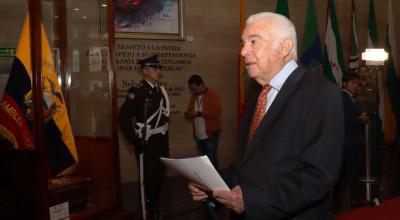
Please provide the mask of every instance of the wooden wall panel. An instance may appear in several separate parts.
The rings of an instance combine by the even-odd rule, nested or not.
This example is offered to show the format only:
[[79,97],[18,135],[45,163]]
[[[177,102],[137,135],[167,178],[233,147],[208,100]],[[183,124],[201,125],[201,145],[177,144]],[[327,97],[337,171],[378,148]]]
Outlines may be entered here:
[[37,220],[41,219],[36,211],[40,209],[40,198],[37,197],[39,187],[36,172],[38,165],[37,161],[38,157],[38,151],[19,151],[11,150],[11,151],[0,149],[0,171],[1,175],[0,190],[0,219],[28,219]]
[[117,205],[117,188],[120,184],[116,182],[115,175],[115,167],[117,162],[114,159],[112,152],[112,142],[111,138],[105,137],[98,138],[82,137],[75,137],[79,160],[79,167],[76,173],[77,176],[88,177],[92,180],[90,191],[93,196],[93,206],[82,212],[74,215],[74,219],[80,219],[103,210]]

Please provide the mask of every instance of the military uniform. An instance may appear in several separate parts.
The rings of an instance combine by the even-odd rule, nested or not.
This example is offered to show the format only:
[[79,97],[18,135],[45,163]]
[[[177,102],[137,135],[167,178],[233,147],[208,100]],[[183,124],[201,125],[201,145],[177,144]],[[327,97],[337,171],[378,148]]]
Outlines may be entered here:
[[[165,175],[166,168],[159,160],[160,157],[169,157],[168,124],[169,116],[170,112],[169,101],[166,90],[163,86],[152,85],[144,79],[140,83],[130,88],[126,98],[120,110],[118,117],[120,127],[124,135],[127,139],[134,147],[136,157],[139,162],[139,155],[143,152],[143,163],[145,192],[146,208],[151,215],[158,215],[158,210],[160,190],[162,180]],[[151,219],[156,219],[158,218],[148,217]],[[131,122],[134,118],[134,123]]]
[[373,71],[369,73],[369,77],[365,83],[360,87],[360,91],[358,93],[356,97],[356,101],[361,111],[361,112],[365,112],[369,114],[372,114],[378,111],[378,99],[377,83],[375,79],[377,73]]

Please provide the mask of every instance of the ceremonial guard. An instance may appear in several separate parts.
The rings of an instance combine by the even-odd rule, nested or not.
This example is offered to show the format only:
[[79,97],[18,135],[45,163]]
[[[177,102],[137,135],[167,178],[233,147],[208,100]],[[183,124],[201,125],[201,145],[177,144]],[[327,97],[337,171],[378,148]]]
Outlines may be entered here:
[[166,90],[163,86],[157,85],[161,78],[161,66],[157,55],[151,57],[137,61],[141,66],[142,81],[128,90],[127,96],[119,112],[118,118],[120,127],[125,137],[134,148],[137,161],[138,161],[141,184],[141,200],[143,219],[159,219],[159,214],[158,209],[161,183],[166,171],[165,166],[160,162],[159,157],[169,157],[168,122],[170,112],[169,101]]

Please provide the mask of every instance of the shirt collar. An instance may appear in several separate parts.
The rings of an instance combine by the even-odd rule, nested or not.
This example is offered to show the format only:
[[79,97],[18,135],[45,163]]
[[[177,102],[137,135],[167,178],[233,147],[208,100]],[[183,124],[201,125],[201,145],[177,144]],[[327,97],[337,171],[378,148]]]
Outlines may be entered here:
[[343,88],[342,88],[342,91],[346,92],[352,99],[355,103],[354,95],[348,90]]
[[283,85],[286,80],[290,75],[298,66],[298,65],[295,60],[290,60],[289,62],[285,64],[285,65],[272,79],[269,84],[272,88],[278,91],[282,88]]

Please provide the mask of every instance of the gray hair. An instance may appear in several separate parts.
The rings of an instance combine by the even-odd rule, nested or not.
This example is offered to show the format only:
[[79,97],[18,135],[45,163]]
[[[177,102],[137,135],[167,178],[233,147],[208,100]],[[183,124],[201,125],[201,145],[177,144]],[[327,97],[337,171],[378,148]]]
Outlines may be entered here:
[[266,20],[270,19],[274,21],[276,25],[267,28],[272,28],[272,31],[268,32],[273,36],[273,47],[276,48],[279,46],[277,44],[281,42],[284,38],[289,38],[293,41],[293,46],[290,52],[290,53],[296,61],[297,59],[297,43],[296,30],[294,24],[286,17],[282,15],[270,12],[263,12],[256,14],[252,15],[246,20],[246,24],[249,24],[254,22],[258,20]]

